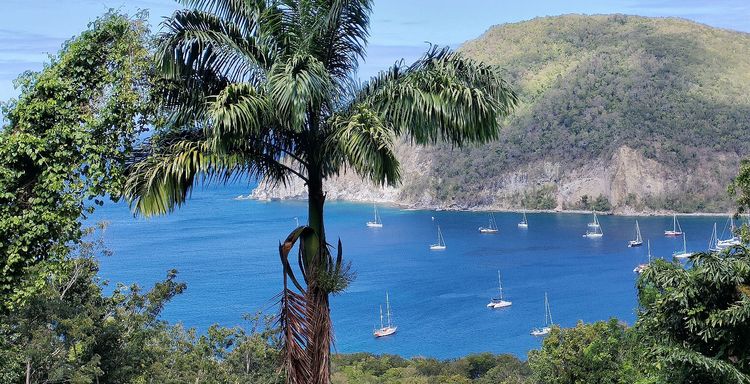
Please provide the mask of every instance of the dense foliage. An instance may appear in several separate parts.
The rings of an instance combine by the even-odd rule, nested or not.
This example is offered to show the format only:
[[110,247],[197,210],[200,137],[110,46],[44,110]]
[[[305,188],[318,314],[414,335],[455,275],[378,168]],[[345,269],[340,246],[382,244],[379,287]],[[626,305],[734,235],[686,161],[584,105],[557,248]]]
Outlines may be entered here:
[[[566,15],[495,26],[479,38],[466,43],[460,50],[469,57],[502,67],[508,80],[519,92],[520,106],[503,124],[504,134],[496,141],[484,145],[452,150],[444,145],[424,156],[432,161],[429,173],[409,195],[422,196],[424,187],[433,190],[440,201],[466,206],[484,205],[485,190],[511,189],[528,180],[555,183],[589,169],[601,172],[619,147],[628,146],[647,159],[656,160],[665,170],[651,174],[667,181],[664,194],[642,194],[628,205],[683,211],[722,211],[731,208],[723,188],[734,174],[739,158],[750,153],[750,105],[746,97],[750,92],[750,34],[716,29],[684,20],[617,15],[599,16]],[[543,167],[539,162],[560,162],[560,169]],[[517,196],[507,196],[508,204],[521,208]]]
[[143,129],[151,113],[148,97],[151,62],[147,48],[148,28],[143,14],[131,19],[118,14],[109,14],[94,22],[78,37],[68,41],[58,55],[39,73],[27,72],[17,80],[21,97],[3,106],[6,119],[0,132],[0,310],[16,307],[44,284],[45,266],[41,261],[54,261],[64,258],[81,237],[80,217],[93,208],[91,200],[99,204],[108,192],[115,199],[122,184],[122,171],[134,138]]
[[738,246],[722,253],[698,254],[691,257],[692,266],[686,269],[677,263],[669,263],[659,260],[650,266],[639,281],[639,298],[641,309],[637,326],[645,336],[644,341],[655,361],[659,361],[660,373],[664,381],[672,383],[750,383],[750,289],[750,255],[746,248]]
[[374,355],[367,353],[337,355],[334,359],[334,373],[332,379],[332,384],[422,384],[441,383],[464,384],[472,383],[483,384],[506,384],[527,383],[531,373],[527,364],[512,355],[497,355],[486,353],[469,355],[459,359],[443,360],[417,357],[409,359],[394,355]]
[[643,375],[635,365],[638,357],[635,353],[638,349],[637,341],[634,337],[634,331],[621,324],[615,318],[607,322],[599,322],[592,324],[579,323],[576,327],[567,329],[553,327],[551,333],[546,337],[540,350],[529,351],[529,366],[533,372],[534,382],[549,384],[584,383],[636,383]]

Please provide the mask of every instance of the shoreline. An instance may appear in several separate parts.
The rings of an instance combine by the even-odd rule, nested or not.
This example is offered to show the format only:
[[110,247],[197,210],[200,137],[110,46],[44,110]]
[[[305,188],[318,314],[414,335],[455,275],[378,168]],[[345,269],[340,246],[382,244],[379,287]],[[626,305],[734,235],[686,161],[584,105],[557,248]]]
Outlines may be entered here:
[[[405,211],[427,211],[478,212],[521,213],[549,213],[572,214],[591,214],[595,211],[591,210],[538,209],[497,208],[489,207],[479,207],[463,208],[432,206],[428,207],[418,206],[390,201],[376,200],[358,200],[336,199],[327,202],[343,202],[359,204],[380,204],[395,207]],[[723,217],[732,216],[736,213],[730,212],[692,212],[688,213],[667,211],[629,212],[607,211],[596,211],[599,215],[630,217],[667,217],[675,215],[681,216],[704,217]],[[252,200],[264,202],[295,201],[307,201],[307,198],[284,198],[262,199],[240,196],[234,198],[237,200]]]

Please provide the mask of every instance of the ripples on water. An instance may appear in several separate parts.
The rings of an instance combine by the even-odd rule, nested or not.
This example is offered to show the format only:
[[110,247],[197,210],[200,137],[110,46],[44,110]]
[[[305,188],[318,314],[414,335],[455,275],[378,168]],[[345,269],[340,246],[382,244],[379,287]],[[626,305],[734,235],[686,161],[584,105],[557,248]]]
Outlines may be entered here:
[[[583,239],[590,216],[574,214],[528,214],[529,230],[518,230],[519,214],[496,213],[500,234],[480,234],[476,228],[487,223],[487,213],[416,211],[380,206],[383,228],[367,228],[364,223],[372,218],[372,205],[330,202],[325,206],[329,241],[342,240],[345,258],[351,261],[358,276],[346,293],[333,297],[332,309],[338,352],[366,351],[414,356],[455,357],[474,352],[508,352],[524,358],[528,350],[540,346],[540,339],[528,335],[531,328],[544,324],[544,293],[548,291],[554,323],[573,327],[579,319],[588,322],[616,317],[632,324],[635,319],[636,299],[634,266],[646,261],[646,247],[628,248],[627,243],[634,235],[634,217],[601,216],[600,221],[605,235],[602,239]],[[229,326],[242,324],[241,314],[260,310],[275,311],[273,298],[281,289],[281,272],[276,245],[295,227],[294,216],[305,222],[306,208],[305,202],[262,202],[232,199],[248,190],[245,186],[216,186],[197,191],[187,205],[171,215],[149,219],[135,219],[124,204],[110,204],[100,208],[91,220],[110,220],[105,239],[115,255],[101,260],[101,275],[108,280],[150,286],[172,268],[179,269],[179,279],[187,283],[189,289],[168,305],[163,318],[203,330],[213,323]],[[663,231],[673,223],[671,217],[639,217],[644,242],[650,238],[654,256],[667,257],[682,246],[682,238],[664,238]],[[688,250],[706,250],[714,221],[722,228],[725,217],[684,217],[679,220],[687,234]],[[394,322],[399,328],[397,335],[376,340],[371,335],[387,290],[390,294]],[[511,308],[490,311],[485,305],[496,292],[497,269],[501,271],[506,299],[514,302]],[[432,252],[427,247],[436,240],[436,223],[440,223],[448,249]]]

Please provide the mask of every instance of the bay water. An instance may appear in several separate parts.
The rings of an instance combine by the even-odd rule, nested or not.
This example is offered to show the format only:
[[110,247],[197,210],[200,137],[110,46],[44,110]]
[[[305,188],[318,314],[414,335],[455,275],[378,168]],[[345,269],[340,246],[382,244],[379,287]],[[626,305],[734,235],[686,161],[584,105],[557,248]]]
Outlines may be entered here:
[[[544,293],[548,294],[554,323],[568,328],[580,321],[591,322],[615,317],[631,325],[636,319],[637,304],[634,267],[647,261],[646,240],[651,239],[652,255],[670,259],[673,251],[682,249],[682,238],[664,238],[663,231],[672,226],[672,217],[599,216],[604,237],[592,240],[582,236],[592,215],[561,213],[528,213],[529,229],[518,229],[519,213],[496,213],[498,234],[479,234],[478,227],[488,224],[487,212],[405,210],[394,206],[378,205],[384,227],[370,229],[364,224],[373,217],[373,205],[343,202],[327,202],[325,212],[328,241],[334,244],[338,238],[342,240],[345,260],[351,261],[356,278],[345,293],[332,297],[332,312],[337,352],[366,352],[451,358],[477,352],[512,353],[524,359],[528,351],[541,346],[541,339],[529,335],[530,329],[544,325]],[[252,187],[245,185],[199,187],[187,203],[170,215],[146,219],[134,217],[125,204],[105,204],[89,220],[110,222],[103,238],[114,255],[101,258],[101,276],[111,282],[136,283],[147,289],[173,268],[179,271],[179,280],[187,283],[188,289],[167,305],[162,318],[204,331],[214,322],[224,326],[243,325],[242,314],[259,312],[276,313],[275,297],[283,285],[277,245],[295,228],[295,218],[305,224],[307,212],[306,202],[238,200],[234,197],[247,194]],[[689,252],[706,250],[714,221],[722,230],[726,217],[680,217]],[[399,328],[394,336],[377,339],[371,333],[379,323],[379,305],[385,306],[385,292],[389,292],[394,324]],[[502,275],[505,299],[514,303],[508,308],[493,310],[486,307],[489,299],[497,294],[497,271]],[[634,237],[635,219],[639,220],[645,246],[629,249],[626,242]],[[429,245],[437,242],[437,224],[442,228],[447,250],[429,251]]]

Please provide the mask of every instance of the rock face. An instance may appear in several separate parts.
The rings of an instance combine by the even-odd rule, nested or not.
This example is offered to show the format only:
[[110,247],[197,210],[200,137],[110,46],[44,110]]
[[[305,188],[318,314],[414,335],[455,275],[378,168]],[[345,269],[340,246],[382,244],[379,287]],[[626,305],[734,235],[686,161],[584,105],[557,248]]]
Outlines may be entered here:
[[[448,146],[417,147],[401,141],[397,146],[397,158],[401,161],[403,180],[399,186],[382,188],[363,181],[356,175],[347,171],[325,183],[328,199],[394,203],[417,208],[474,209],[586,209],[582,200],[606,199],[616,213],[679,211],[725,212],[733,208],[725,188],[737,171],[740,158],[750,156],[750,34],[721,30],[679,19],[657,19],[619,15],[580,16],[570,15],[496,26],[459,49],[465,55],[502,68],[506,80],[519,93],[520,103],[512,115],[500,123],[502,133],[497,140],[484,145],[455,149]],[[271,188],[262,182],[253,193],[253,198],[305,198],[305,187],[297,181],[284,188]]]

